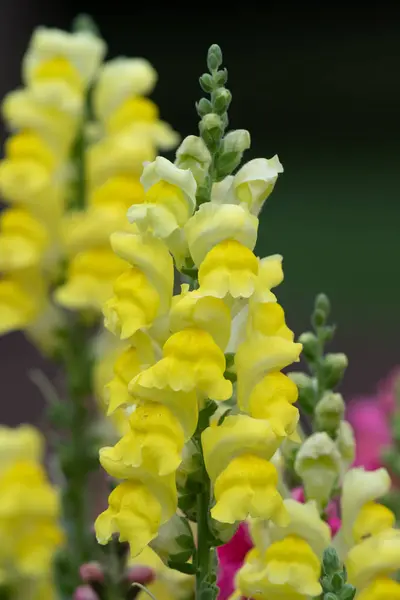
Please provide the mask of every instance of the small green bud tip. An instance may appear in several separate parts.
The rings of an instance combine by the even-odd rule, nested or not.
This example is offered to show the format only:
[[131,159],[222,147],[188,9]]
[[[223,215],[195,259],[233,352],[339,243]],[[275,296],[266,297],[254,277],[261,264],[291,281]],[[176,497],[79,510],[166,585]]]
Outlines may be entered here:
[[213,112],[213,107],[211,103],[208,99],[202,97],[198,103],[196,103],[196,109],[199,116],[202,117],[208,114]]
[[299,341],[303,346],[303,352],[304,356],[308,359],[315,359],[317,355],[318,351],[318,341],[314,333],[310,332],[305,332],[299,336]]
[[208,73],[204,73],[199,79],[199,82],[201,87],[206,93],[210,93],[213,91],[214,87],[214,81],[212,76]]
[[100,33],[98,28],[95,22],[91,16],[87,14],[80,14],[73,20],[72,27],[72,31],[75,33],[83,32],[90,33],[96,37],[100,37]]
[[219,88],[216,93],[213,104],[214,109],[216,113],[221,114],[225,113],[228,109],[232,99],[232,94],[228,89],[224,88]]
[[207,65],[210,72],[214,72],[221,66],[222,62],[222,52],[220,47],[216,44],[212,44],[208,50],[207,61]]
[[331,574],[339,570],[341,567],[340,561],[337,553],[334,548],[328,547],[330,548],[325,549],[323,556],[323,564],[326,572]]
[[316,298],[315,305],[315,309],[321,311],[326,315],[324,316],[328,317],[330,313],[331,307],[329,299],[326,294],[320,293]]

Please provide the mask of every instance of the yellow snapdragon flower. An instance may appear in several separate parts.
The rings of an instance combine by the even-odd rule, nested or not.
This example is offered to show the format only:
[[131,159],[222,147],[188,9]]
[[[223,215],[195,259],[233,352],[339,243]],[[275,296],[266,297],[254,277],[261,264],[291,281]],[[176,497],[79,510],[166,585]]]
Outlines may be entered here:
[[283,503],[289,517],[287,523],[282,525],[259,519],[250,520],[250,531],[255,547],[248,553],[243,566],[236,575],[236,590],[233,597],[243,596],[268,600],[275,597],[287,600],[303,600],[319,595],[322,590],[319,580],[323,552],[330,542],[330,527],[321,518],[314,502],[303,504],[287,498]]
[[51,106],[57,106],[67,113],[75,114],[82,110],[85,99],[85,92],[93,79],[106,51],[105,43],[99,38],[88,32],[69,33],[60,30],[40,27],[35,30],[23,62],[23,74],[25,83],[39,102]]

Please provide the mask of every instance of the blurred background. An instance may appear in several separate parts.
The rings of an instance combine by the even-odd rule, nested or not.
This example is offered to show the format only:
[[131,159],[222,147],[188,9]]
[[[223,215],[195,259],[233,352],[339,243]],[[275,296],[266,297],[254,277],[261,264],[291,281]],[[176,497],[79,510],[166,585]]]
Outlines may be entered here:
[[[160,78],[153,97],[161,109],[161,116],[183,135],[196,132],[197,121],[193,103],[201,96],[197,78],[204,70],[207,47],[215,41],[222,46],[232,94],[231,127],[250,129],[253,145],[245,158],[279,156],[285,170],[263,211],[258,248],[259,254],[283,253],[286,280],[279,290],[279,298],[286,310],[288,323],[298,335],[307,328],[315,294],[323,290],[332,300],[334,321],[339,326],[332,350],[347,352],[350,364],[342,389],[348,399],[355,394],[368,393],[400,360],[399,343],[400,321],[400,6],[382,2],[378,6],[334,7],[322,2],[319,9],[300,2],[297,9],[284,3],[243,4],[229,7],[228,14],[210,4],[187,5],[111,2],[102,10],[98,2],[57,0],[1,0],[2,14],[0,25],[0,97],[20,84],[20,63],[34,26],[43,25],[67,28],[78,11],[92,14],[109,46],[109,55],[145,56],[157,69]],[[42,404],[40,394],[27,376],[27,369],[40,367],[51,373],[51,369],[18,333],[0,339],[1,420],[13,424],[22,421],[37,421]]]

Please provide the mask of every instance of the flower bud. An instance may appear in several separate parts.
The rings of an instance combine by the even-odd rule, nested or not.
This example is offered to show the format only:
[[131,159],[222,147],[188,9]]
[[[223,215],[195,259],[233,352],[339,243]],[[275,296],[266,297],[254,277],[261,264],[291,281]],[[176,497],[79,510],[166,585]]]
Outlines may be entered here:
[[207,66],[210,71],[214,71],[218,69],[222,63],[222,52],[220,46],[217,44],[212,44],[208,50],[207,61]]
[[224,113],[226,113],[230,105],[232,98],[232,94],[228,89],[224,88],[219,88],[216,92],[213,104],[215,112],[222,115]]
[[190,135],[183,140],[176,152],[176,157],[175,164],[182,169],[190,169],[194,176],[198,184],[201,184],[204,180],[211,162],[211,156],[209,151],[202,138],[196,136]]
[[148,544],[157,554],[165,564],[172,562],[179,562],[183,563],[187,562],[192,555],[194,550],[194,543],[192,531],[188,522],[185,518],[176,514],[160,528],[157,537]]
[[316,384],[315,380],[308,375],[302,372],[291,372],[287,374],[292,381],[297,385],[299,394],[298,403],[304,411],[308,414],[313,414],[316,401]]
[[212,146],[220,140],[223,130],[223,124],[220,116],[214,113],[211,113],[204,116],[200,122],[199,127],[201,135],[208,146]]
[[194,487],[202,481],[202,462],[201,455],[197,447],[191,439],[184,446],[182,454],[182,461],[176,473],[176,480],[179,491],[182,493],[189,490]]
[[326,319],[328,317],[330,313],[331,307],[329,299],[325,294],[322,293],[317,296],[315,303],[315,309],[320,311],[324,314]]
[[315,409],[315,416],[317,428],[321,431],[325,431],[331,434],[335,434],[343,418],[345,409],[345,404],[342,395],[338,393],[326,392],[323,396],[321,400],[317,405]]
[[214,74],[214,80],[217,86],[223,86],[227,83],[228,77],[228,73],[226,68],[223,69],[218,71]]
[[208,73],[204,73],[199,79],[199,82],[202,89],[207,93],[211,93],[214,87],[214,81],[212,76]]
[[322,370],[324,381],[325,387],[332,389],[340,382],[348,365],[348,361],[347,356],[343,353],[330,353],[325,355],[322,365]]
[[321,509],[328,503],[333,488],[340,473],[341,465],[341,457],[337,448],[333,440],[324,432],[312,434],[303,444],[296,455],[295,466],[296,473],[302,478],[307,500],[315,500]]
[[211,103],[208,99],[204,98],[201,98],[197,104],[196,102],[196,109],[198,114],[202,117],[205,115],[213,112],[213,107]]
[[86,583],[95,582],[104,582],[104,573],[101,564],[97,562],[93,561],[93,562],[82,564],[79,571],[82,581]]
[[310,332],[305,332],[301,334],[298,341],[303,345],[303,353],[307,360],[314,361],[318,354],[318,342],[317,338],[314,333]]
[[233,152],[242,153],[246,150],[250,148],[251,141],[250,134],[247,130],[241,129],[228,132],[225,136],[223,142],[223,153],[228,153]]

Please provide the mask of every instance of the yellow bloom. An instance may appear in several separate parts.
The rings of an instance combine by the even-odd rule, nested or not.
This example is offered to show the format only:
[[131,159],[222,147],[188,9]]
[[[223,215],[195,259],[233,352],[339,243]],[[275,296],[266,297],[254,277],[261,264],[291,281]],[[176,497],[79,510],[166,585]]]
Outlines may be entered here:
[[221,299],[213,297],[199,296],[197,290],[189,292],[188,286],[182,285],[182,290],[180,295],[173,298],[173,304],[170,313],[170,328],[173,333],[189,327],[197,327],[211,334],[214,340],[222,350],[225,350],[230,337],[231,317],[229,309]]
[[117,135],[106,137],[89,147],[86,153],[88,180],[89,185],[91,189],[106,183],[108,179],[118,176],[132,176],[136,178],[140,176],[142,172],[144,162],[154,160],[155,156],[155,150],[154,145],[148,137],[144,136],[133,136],[126,132],[123,132]]
[[202,442],[205,464],[209,475],[214,485],[216,504],[212,509],[211,514],[216,520],[227,523],[244,520],[248,516],[276,519],[282,523],[286,522],[286,512],[283,506],[281,497],[276,488],[278,477],[277,471],[270,461],[279,444],[280,440],[273,431],[268,421],[259,421],[245,415],[227,416],[221,426],[211,425],[202,433]]
[[211,203],[204,203],[188,222],[185,227],[185,233],[192,258],[196,266],[200,267],[209,252],[216,246],[224,242],[235,241],[240,245],[251,251],[254,249],[257,240],[258,220],[255,216],[251,215],[246,209],[240,206],[228,204],[224,205],[215,205]]
[[121,205],[126,212],[131,205],[141,203],[145,201],[145,193],[143,187],[140,182],[139,178],[129,174],[124,174],[120,175],[115,175],[106,180],[103,184],[98,187],[94,188],[89,196],[88,201],[89,205],[99,207]]
[[49,574],[54,553],[63,541],[63,534],[57,523],[60,510],[59,498],[56,490],[51,487],[40,464],[29,458],[21,461],[16,460],[0,474],[0,537],[2,549],[0,556],[0,568],[11,569],[23,576],[38,578]]
[[[374,471],[366,471],[362,468],[353,468],[345,474],[342,485],[341,504],[341,518],[342,524],[341,529],[335,540],[335,544],[340,554],[344,557],[348,549],[352,547],[356,542],[355,536],[363,530],[367,533],[368,524],[364,521],[372,507],[371,505],[374,501],[383,496],[389,491],[391,484],[390,477],[386,469],[381,468]],[[377,514],[373,514],[374,518],[372,524],[378,515],[377,521],[379,524],[382,513],[378,510]]]
[[55,167],[51,150],[39,136],[33,133],[21,132],[8,139],[5,148],[6,157],[0,164],[0,187],[2,195],[7,202],[29,206],[38,202],[38,198],[43,198],[45,194],[51,194],[52,176]]
[[254,293],[258,270],[258,260],[250,249],[246,247],[235,240],[227,240],[220,243],[211,249],[200,266],[198,276],[200,287],[200,292],[205,295],[212,295],[220,298],[224,298],[229,295],[233,298],[248,298]]
[[128,480],[118,485],[111,493],[109,497],[109,508],[96,518],[95,527],[98,542],[105,545],[115,532],[119,532],[119,541],[129,541],[131,557],[138,555],[149,542],[157,536],[159,527],[169,519],[175,513],[177,506],[177,499],[174,473],[163,477]]
[[43,453],[43,439],[37,430],[33,427],[29,425],[21,425],[16,428],[12,428],[5,426],[0,426],[0,474],[14,462],[31,460],[34,461],[40,461]]
[[45,303],[45,296],[46,284],[38,271],[28,269],[15,272],[1,279],[0,280],[0,334],[15,330],[22,329],[34,322],[43,308]]
[[277,336],[273,336],[269,337],[258,334],[252,336],[241,344],[238,349],[235,358],[235,364],[237,369],[238,385],[238,401],[241,406],[247,406],[249,396],[253,388],[267,375],[282,369],[298,359],[302,349],[302,345]]
[[141,370],[150,364],[154,363],[155,359],[150,340],[143,339],[139,347],[130,346],[126,349],[116,358],[113,370],[114,377],[106,384],[106,401],[108,406],[107,415],[111,415],[118,407],[126,406],[132,403],[132,399],[128,391],[128,384]]
[[263,551],[273,542],[284,539],[288,536],[295,536],[304,540],[311,548],[314,553],[321,559],[324,551],[329,545],[331,539],[330,528],[321,518],[315,502],[311,501],[304,504],[290,498],[284,500],[284,505],[290,518],[289,523],[284,526],[280,526],[269,521],[265,521],[258,519],[250,521],[250,532],[257,548]]
[[51,107],[45,106],[36,100],[30,89],[18,89],[6,95],[3,101],[2,106],[3,117],[11,130],[23,130],[33,132],[37,134],[59,153],[66,154],[72,143],[77,129],[77,119],[72,116],[65,113],[57,106]]
[[108,61],[101,67],[94,91],[93,99],[96,116],[101,120],[106,122],[110,115],[114,113],[123,103],[132,98],[149,94],[153,89],[157,80],[157,74],[153,67],[146,59],[140,58],[131,58],[119,57],[112,60]]
[[190,218],[196,208],[196,192],[197,184],[190,170],[180,169],[168,160],[162,157],[157,157],[154,161],[144,167],[141,181],[146,192],[146,203],[133,205],[128,212],[128,220],[132,223],[136,223],[142,231],[152,231],[155,236],[165,239],[173,252],[178,254],[184,252],[184,244],[180,230]]
[[214,493],[217,503],[211,510],[212,517],[218,521],[225,523],[233,523],[244,520],[249,516],[257,518],[271,519],[282,524],[287,522],[287,515],[282,503],[282,498],[277,490],[278,476],[276,469],[272,463],[252,454],[244,454],[231,461],[226,469],[217,477],[214,487]]
[[135,476],[137,469],[141,468],[148,472],[162,476],[175,472],[182,460],[181,455],[184,442],[184,432],[179,422],[170,410],[165,406],[151,402],[137,406],[129,418],[130,431],[113,447],[108,447],[100,449],[100,461],[104,469],[112,476],[121,479],[128,479]]
[[162,313],[167,312],[170,306],[173,288],[174,275],[173,262],[172,258],[163,242],[150,234],[140,235],[122,232],[116,232],[111,237],[111,245],[115,253],[134,267],[138,267],[146,276],[158,292],[160,300],[160,309]]
[[175,391],[189,392],[195,390],[215,400],[227,400],[232,394],[232,383],[224,378],[224,373],[226,366],[225,356],[208,332],[195,328],[189,328],[172,335],[163,346],[163,358],[154,365],[141,373],[134,379],[131,385],[131,392],[134,396],[139,389],[143,388],[161,390],[169,388]]
[[393,512],[383,505],[373,502],[367,502],[361,509],[353,525],[353,537],[356,543],[360,543],[363,539],[394,527],[396,518]]
[[297,408],[292,406],[298,397],[298,387],[287,376],[280,372],[276,371],[268,374],[258,383],[255,385],[248,398],[246,404],[239,404],[240,408],[248,413],[253,417],[257,419],[268,419],[277,435],[284,436],[292,436],[295,434],[297,425],[299,420],[299,412]]
[[41,260],[48,243],[48,235],[45,227],[26,210],[18,208],[11,208],[3,211],[0,216],[0,270],[5,271],[9,271],[36,266]]
[[268,336],[277,336],[293,342],[294,336],[293,332],[286,326],[284,310],[277,302],[268,302],[258,303],[255,302],[250,304],[249,316],[247,326],[248,337],[250,337],[253,332],[258,332],[263,335]]
[[66,283],[60,286],[55,293],[55,299],[60,305],[72,310],[81,309],[93,309],[100,312],[105,302],[111,297],[113,283],[118,276],[128,268],[127,263],[114,254],[109,247],[102,248],[100,247],[77,254],[69,263]]
[[357,600],[400,600],[400,585],[398,582],[383,576],[375,580],[360,592],[357,596]]
[[388,575],[397,571],[400,567],[400,531],[393,529],[388,529],[369,537],[352,548],[349,552],[345,561],[348,574],[349,582],[359,590],[370,584],[375,578]]
[[289,536],[283,540],[274,543],[262,554],[256,549],[251,550],[247,556],[244,566],[240,569],[236,577],[236,583],[238,590],[237,595],[253,598],[257,600],[268,600],[275,597],[284,600],[307,600],[310,596],[314,597],[320,594],[322,590],[319,579],[321,569],[319,560],[310,547],[304,540],[295,536]]
[[106,50],[104,42],[99,38],[87,32],[71,33],[43,27],[39,27],[35,30],[28,49],[24,58],[23,69],[25,83],[32,91],[37,100],[47,105],[58,106],[67,112],[75,113],[80,111],[83,105],[85,89],[93,79]]

